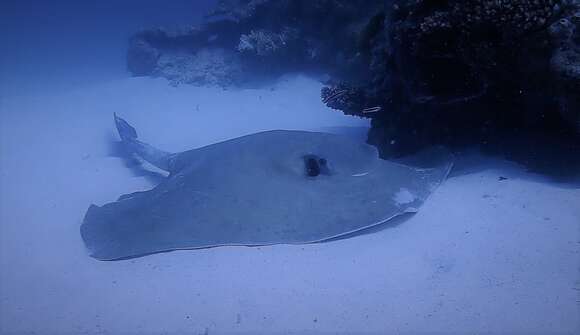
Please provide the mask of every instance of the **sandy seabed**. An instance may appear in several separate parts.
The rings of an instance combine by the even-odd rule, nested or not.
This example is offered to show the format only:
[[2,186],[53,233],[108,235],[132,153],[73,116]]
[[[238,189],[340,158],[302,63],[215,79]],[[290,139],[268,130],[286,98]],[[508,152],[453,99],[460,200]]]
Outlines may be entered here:
[[182,86],[175,88],[160,79],[132,78],[51,94],[17,95],[0,99],[0,333],[5,334],[221,334],[234,333],[257,334],[378,333],[382,334],[415,333],[580,334],[580,190],[577,185],[551,182],[547,177],[528,173],[519,165],[473,152],[460,156],[451,177],[435,192],[418,213],[375,233],[328,243],[295,246],[231,247],[164,253],[125,261],[99,262],[89,257],[78,232],[86,209],[92,203],[99,205],[115,200],[119,195],[153,187],[152,179],[134,175],[119,158],[110,155],[110,144],[115,138],[112,113],[122,115],[138,129],[142,139],[168,151],[181,151],[264,130],[291,129],[338,131],[364,135],[365,121],[345,117],[324,107],[319,99],[319,82],[301,76],[285,78],[268,89],[227,90]]

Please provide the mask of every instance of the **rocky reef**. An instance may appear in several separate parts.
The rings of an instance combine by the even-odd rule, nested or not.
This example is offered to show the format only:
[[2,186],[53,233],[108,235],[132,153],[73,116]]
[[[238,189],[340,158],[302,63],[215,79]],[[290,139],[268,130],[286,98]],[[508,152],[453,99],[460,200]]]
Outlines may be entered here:
[[377,78],[368,83],[347,84],[342,83],[323,89],[322,96],[327,105],[348,114],[371,118],[373,126],[368,140],[379,147],[384,156],[404,154],[429,144],[438,143],[456,145],[464,143],[492,143],[501,133],[556,132],[563,136],[575,137],[580,117],[578,106],[580,82],[580,58],[578,38],[578,19],[580,7],[577,1],[530,0],[496,1],[471,0],[467,1],[424,1],[388,1],[385,11],[384,53],[377,56],[374,62],[383,64],[384,72],[375,71]]
[[207,85],[240,86],[294,71],[326,73],[331,76],[321,93],[324,104],[345,114],[372,119],[368,142],[377,146],[383,157],[401,156],[433,144],[443,144],[453,147],[477,144],[492,151],[508,137],[525,139],[532,134],[543,134],[569,146],[580,158],[580,1],[576,0],[317,0],[223,0],[200,27],[176,31],[157,29],[141,31],[133,37],[128,55],[128,67],[133,74],[167,77],[174,84],[185,83]]
[[295,71],[328,72],[339,77],[366,75],[364,55],[360,53],[360,45],[374,16],[383,12],[383,0],[221,0],[216,9],[207,15],[204,23],[200,26],[180,30],[150,29],[139,32],[131,38],[127,60],[129,71],[135,76],[156,76],[168,78],[173,84],[186,83],[204,85],[237,86],[275,77],[285,73]]

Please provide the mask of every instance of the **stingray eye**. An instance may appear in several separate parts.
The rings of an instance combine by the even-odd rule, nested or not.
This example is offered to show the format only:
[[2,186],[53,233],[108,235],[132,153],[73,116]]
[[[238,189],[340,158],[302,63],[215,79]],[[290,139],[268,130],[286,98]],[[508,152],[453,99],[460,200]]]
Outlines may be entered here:
[[326,175],[330,175],[327,159],[320,157],[316,155],[307,155],[303,157],[304,161],[305,174],[310,177],[316,177],[322,174]]
[[309,156],[311,157],[306,157],[304,158],[305,162],[305,169],[306,175],[312,177],[316,177],[320,175],[320,169],[319,160],[315,157]]

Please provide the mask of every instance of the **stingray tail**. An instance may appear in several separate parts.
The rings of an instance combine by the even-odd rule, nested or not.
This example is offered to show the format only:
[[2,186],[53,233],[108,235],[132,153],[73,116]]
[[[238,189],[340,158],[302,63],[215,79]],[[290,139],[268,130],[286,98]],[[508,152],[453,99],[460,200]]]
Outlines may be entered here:
[[116,115],[115,112],[114,117],[115,124],[123,145],[128,149],[129,153],[133,154],[140,158],[161,169],[166,171],[170,171],[170,159],[172,154],[158,149],[148,144],[137,140],[137,132],[135,128],[130,125],[127,121]]
[[137,135],[136,129],[130,125],[127,121],[119,117],[118,117],[116,113],[114,113],[114,119],[116,127],[120,137],[121,137],[122,141],[129,141],[136,140],[138,136]]

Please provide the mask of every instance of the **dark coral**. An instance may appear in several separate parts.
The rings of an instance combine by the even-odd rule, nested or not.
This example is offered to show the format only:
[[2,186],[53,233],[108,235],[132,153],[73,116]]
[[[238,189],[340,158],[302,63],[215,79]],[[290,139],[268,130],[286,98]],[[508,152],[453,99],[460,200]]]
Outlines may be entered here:
[[563,17],[558,21],[551,25],[549,30],[555,42],[555,51],[552,56],[550,63],[554,78],[554,82],[558,93],[557,98],[563,117],[571,123],[576,125],[578,131],[580,134],[580,8],[576,8],[575,12],[570,10],[569,15]]
[[[376,40],[376,47],[384,52],[373,55],[374,76],[372,81],[350,89],[358,93],[352,103],[345,101],[329,107],[341,109],[346,113],[373,118],[368,141],[378,146],[383,156],[401,155],[434,143],[457,145],[472,143],[488,144],[507,134],[539,132],[553,133],[576,141],[572,128],[578,121],[578,88],[580,84],[578,73],[578,43],[573,22],[578,12],[578,1],[552,0],[502,0],[490,1],[478,0],[456,1],[415,0],[411,1],[392,1],[386,8],[384,41]],[[353,110],[352,106],[362,106],[369,104],[380,104],[381,112],[368,115]],[[554,32],[554,26],[567,26],[561,28]],[[367,97],[368,101],[361,101],[361,97]]]

